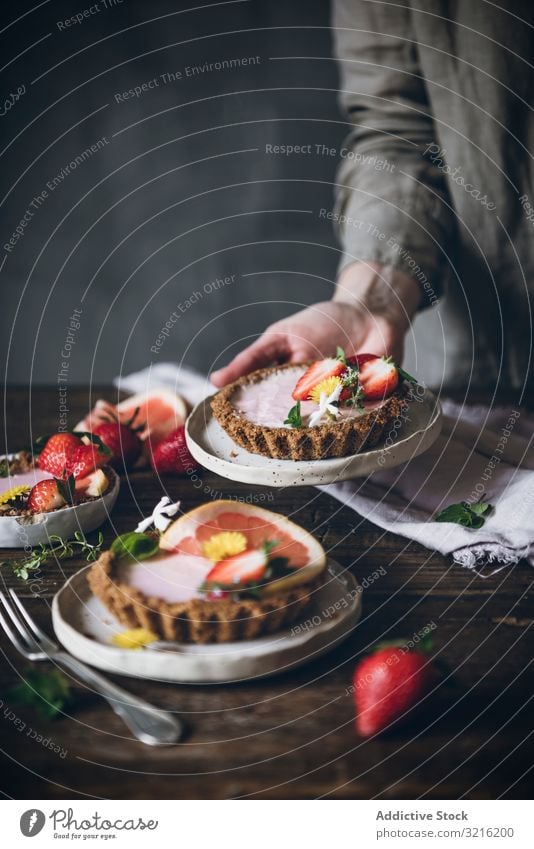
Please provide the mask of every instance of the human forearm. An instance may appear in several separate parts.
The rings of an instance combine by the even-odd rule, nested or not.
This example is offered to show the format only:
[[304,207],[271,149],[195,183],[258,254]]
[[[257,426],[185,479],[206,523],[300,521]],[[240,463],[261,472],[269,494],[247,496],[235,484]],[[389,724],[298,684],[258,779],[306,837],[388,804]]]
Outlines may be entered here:
[[374,316],[384,318],[397,326],[400,333],[405,333],[421,303],[422,295],[420,287],[413,277],[397,269],[374,262],[355,262],[344,267],[338,279],[333,299],[367,311]]

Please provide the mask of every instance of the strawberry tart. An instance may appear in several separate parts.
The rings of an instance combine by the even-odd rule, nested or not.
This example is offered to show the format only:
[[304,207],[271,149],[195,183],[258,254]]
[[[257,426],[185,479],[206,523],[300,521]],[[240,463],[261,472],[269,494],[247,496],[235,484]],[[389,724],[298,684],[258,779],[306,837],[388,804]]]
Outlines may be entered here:
[[352,455],[363,449],[376,445],[390,424],[406,409],[407,401],[406,383],[415,379],[395,365],[391,359],[368,354],[346,357],[341,348],[336,355],[310,364],[290,364],[261,369],[240,378],[217,393],[211,400],[211,408],[218,422],[236,443],[251,452],[278,459],[313,460]]
[[84,444],[80,438],[70,433],[59,433],[48,438],[40,455],[24,451],[0,461],[0,516],[16,516],[48,512],[99,498],[111,487],[115,480],[115,473],[109,468],[103,469],[108,455],[98,446]]
[[[136,531],[117,538],[108,551],[103,552],[88,572],[88,582],[93,592],[124,626],[131,629],[142,628],[162,639],[193,643],[225,642],[254,638],[277,630],[292,623],[311,603],[313,594],[324,582],[326,555],[320,543],[304,529],[281,515],[246,503],[220,500],[205,504],[171,521],[163,533]],[[161,527],[162,516],[158,514],[156,527]],[[146,520],[140,527],[146,528]]]
[[78,530],[91,530],[101,524],[116,499],[120,479],[108,464],[109,452],[101,442],[87,441],[72,433],[62,432],[37,441],[33,452],[23,451],[0,458],[0,546],[17,547],[48,542],[50,534],[70,535]]

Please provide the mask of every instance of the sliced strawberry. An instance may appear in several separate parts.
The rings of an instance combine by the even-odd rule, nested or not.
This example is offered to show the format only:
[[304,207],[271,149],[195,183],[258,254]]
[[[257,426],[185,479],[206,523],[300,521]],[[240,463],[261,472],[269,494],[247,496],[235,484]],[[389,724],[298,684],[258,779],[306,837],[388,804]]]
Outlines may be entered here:
[[303,401],[308,399],[313,388],[327,378],[340,375],[346,367],[341,360],[333,358],[327,358],[313,363],[299,379],[292,393],[292,399]]
[[69,459],[67,463],[67,474],[72,476],[76,479],[83,478],[91,474],[97,469],[106,464],[110,460],[110,455],[101,450],[96,444],[92,443],[88,445],[82,444]]
[[31,490],[28,497],[27,505],[27,509],[34,513],[39,513],[53,510],[64,505],[66,502],[59,492],[57,483],[55,479],[49,478],[38,482]]
[[365,400],[381,400],[392,394],[398,386],[399,378],[397,368],[391,359],[369,354],[360,354],[355,357],[349,359],[354,360],[359,369],[359,381]]
[[71,433],[66,432],[55,434],[48,439],[38,459],[38,465],[40,469],[48,472],[56,478],[62,478],[68,462],[76,450],[83,444],[80,438]]
[[247,583],[260,580],[266,569],[268,562],[268,555],[264,548],[246,551],[220,561],[211,569],[206,579],[207,583],[215,583],[227,586],[242,583]]

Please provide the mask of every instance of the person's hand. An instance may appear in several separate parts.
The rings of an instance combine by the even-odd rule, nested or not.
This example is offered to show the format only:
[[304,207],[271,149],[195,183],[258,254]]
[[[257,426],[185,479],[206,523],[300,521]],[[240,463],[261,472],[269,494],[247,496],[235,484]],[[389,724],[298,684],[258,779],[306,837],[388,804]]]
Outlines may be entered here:
[[397,288],[393,291],[387,274],[379,265],[358,263],[346,268],[339,280],[334,300],[318,303],[271,325],[259,338],[241,352],[225,367],[211,374],[212,383],[220,387],[253,370],[279,362],[300,363],[335,354],[336,347],[341,346],[347,355],[362,352],[389,355],[399,364],[402,360],[404,336],[419,302],[420,292],[416,282],[400,272],[389,270],[389,276],[394,279]]

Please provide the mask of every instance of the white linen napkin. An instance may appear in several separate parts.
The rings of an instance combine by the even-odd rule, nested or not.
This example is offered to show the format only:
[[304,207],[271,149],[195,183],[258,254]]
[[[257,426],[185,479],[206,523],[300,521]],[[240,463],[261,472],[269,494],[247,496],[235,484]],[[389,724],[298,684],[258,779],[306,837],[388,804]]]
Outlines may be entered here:
[[[459,405],[447,399],[441,399],[444,413],[442,432],[432,447],[423,454],[395,468],[375,473],[369,477],[321,487],[325,491],[380,527],[420,543],[428,548],[453,557],[454,561],[478,572],[489,564],[494,572],[525,558],[534,566],[534,417],[516,408]],[[128,376],[116,379],[114,384],[131,393],[162,387],[172,389],[194,404],[215,390],[207,377],[192,369],[172,363],[161,363]],[[495,509],[480,529],[474,530],[456,524],[431,521],[436,512],[448,505],[465,500],[472,503],[482,495]]]

